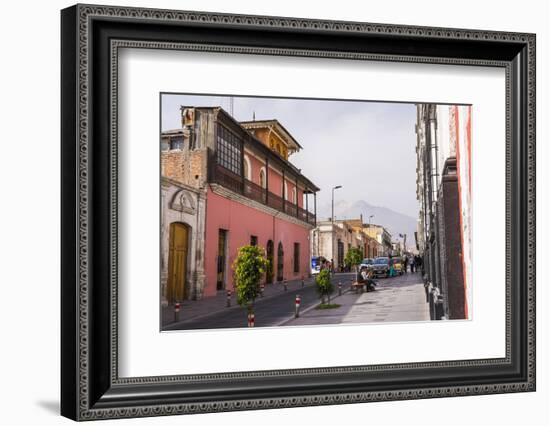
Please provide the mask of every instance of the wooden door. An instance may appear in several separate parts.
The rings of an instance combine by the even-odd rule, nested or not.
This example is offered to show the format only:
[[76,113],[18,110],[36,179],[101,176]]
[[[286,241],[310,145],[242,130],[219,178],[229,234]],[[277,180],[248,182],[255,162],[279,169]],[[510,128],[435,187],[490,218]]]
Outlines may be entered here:
[[268,262],[268,264],[266,270],[266,283],[271,283],[273,282],[274,268],[273,262],[274,256],[274,247],[273,242],[272,240],[268,240],[266,250],[266,255]]
[[272,283],[273,281],[273,273],[274,267],[273,263],[274,255],[274,245],[272,240],[268,240],[266,250],[266,252],[268,263],[266,270],[266,283]]
[[284,253],[283,246],[281,242],[280,241],[278,245],[277,262],[277,280],[279,281],[283,281],[284,277]]
[[187,269],[188,241],[188,226],[181,223],[170,223],[169,250],[168,275],[168,293],[167,297],[170,304],[171,303],[184,300],[186,295],[185,288],[185,281]]
[[224,290],[226,286],[225,278],[227,251],[227,230],[219,229],[218,246],[217,269],[217,290]]

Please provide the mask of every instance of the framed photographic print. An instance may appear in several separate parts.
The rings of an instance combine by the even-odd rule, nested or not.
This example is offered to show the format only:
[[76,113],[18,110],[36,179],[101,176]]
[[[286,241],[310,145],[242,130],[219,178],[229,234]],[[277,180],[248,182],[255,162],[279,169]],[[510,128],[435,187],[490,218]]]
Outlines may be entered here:
[[62,34],[62,415],[77,420],[148,416],[528,391],[535,391],[535,35],[529,34],[147,9],[77,5],[61,12]]

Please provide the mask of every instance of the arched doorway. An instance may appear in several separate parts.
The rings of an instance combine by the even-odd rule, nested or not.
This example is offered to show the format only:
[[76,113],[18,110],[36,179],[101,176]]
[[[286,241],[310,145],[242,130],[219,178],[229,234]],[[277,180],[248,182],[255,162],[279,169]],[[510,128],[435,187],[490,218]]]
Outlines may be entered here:
[[228,231],[223,229],[218,229],[218,246],[217,269],[217,279],[216,288],[218,291],[226,289],[226,272],[228,241]]
[[266,283],[272,283],[273,281],[273,267],[274,249],[274,245],[272,240],[268,240],[266,250],[266,254],[268,262],[268,264],[266,272]]
[[184,300],[186,296],[186,291],[185,287],[187,268],[188,244],[189,228],[186,224],[175,222],[170,224],[169,237],[168,275],[167,292],[167,298],[170,303]]
[[284,253],[283,246],[281,242],[280,241],[278,245],[277,260],[277,280],[281,282],[284,278]]

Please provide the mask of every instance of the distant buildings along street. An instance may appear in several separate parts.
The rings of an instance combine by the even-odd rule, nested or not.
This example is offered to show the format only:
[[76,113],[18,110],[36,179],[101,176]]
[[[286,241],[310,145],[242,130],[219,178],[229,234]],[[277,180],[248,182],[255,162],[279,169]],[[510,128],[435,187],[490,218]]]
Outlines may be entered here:
[[333,267],[338,271],[345,269],[344,259],[350,248],[358,248],[362,253],[364,257],[373,258],[388,255],[391,249],[391,235],[383,226],[364,224],[361,216],[359,219],[331,220],[322,221],[318,222],[317,227],[311,231],[311,251],[314,256],[320,256],[329,261],[333,260]]

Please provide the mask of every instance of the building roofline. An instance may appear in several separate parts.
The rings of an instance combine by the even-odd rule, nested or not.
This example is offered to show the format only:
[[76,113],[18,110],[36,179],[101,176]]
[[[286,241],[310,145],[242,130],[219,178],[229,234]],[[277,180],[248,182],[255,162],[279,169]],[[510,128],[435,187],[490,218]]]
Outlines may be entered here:
[[239,122],[244,128],[248,129],[252,129],[256,128],[265,127],[265,125],[275,125],[279,127],[282,131],[284,136],[297,146],[298,150],[303,148],[299,143],[285,127],[276,119],[270,119],[266,120],[261,120],[243,121]]
[[[248,134],[253,142],[253,146],[264,151],[264,153],[272,155],[275,159],[281,163],[280,165],[290,168],[306,185],[309,189],[317,192],[321,189],[305,176],[301,172],[301,170],[287,160],[286,160],[251,134],[245,127],[220,106],[199,107],[187,105],[181,105],[180,108],[185,108],[206,109],[215,110],[223,115],[227,119],[239,127]],[[286,131],[280,123],[278,124]]]

